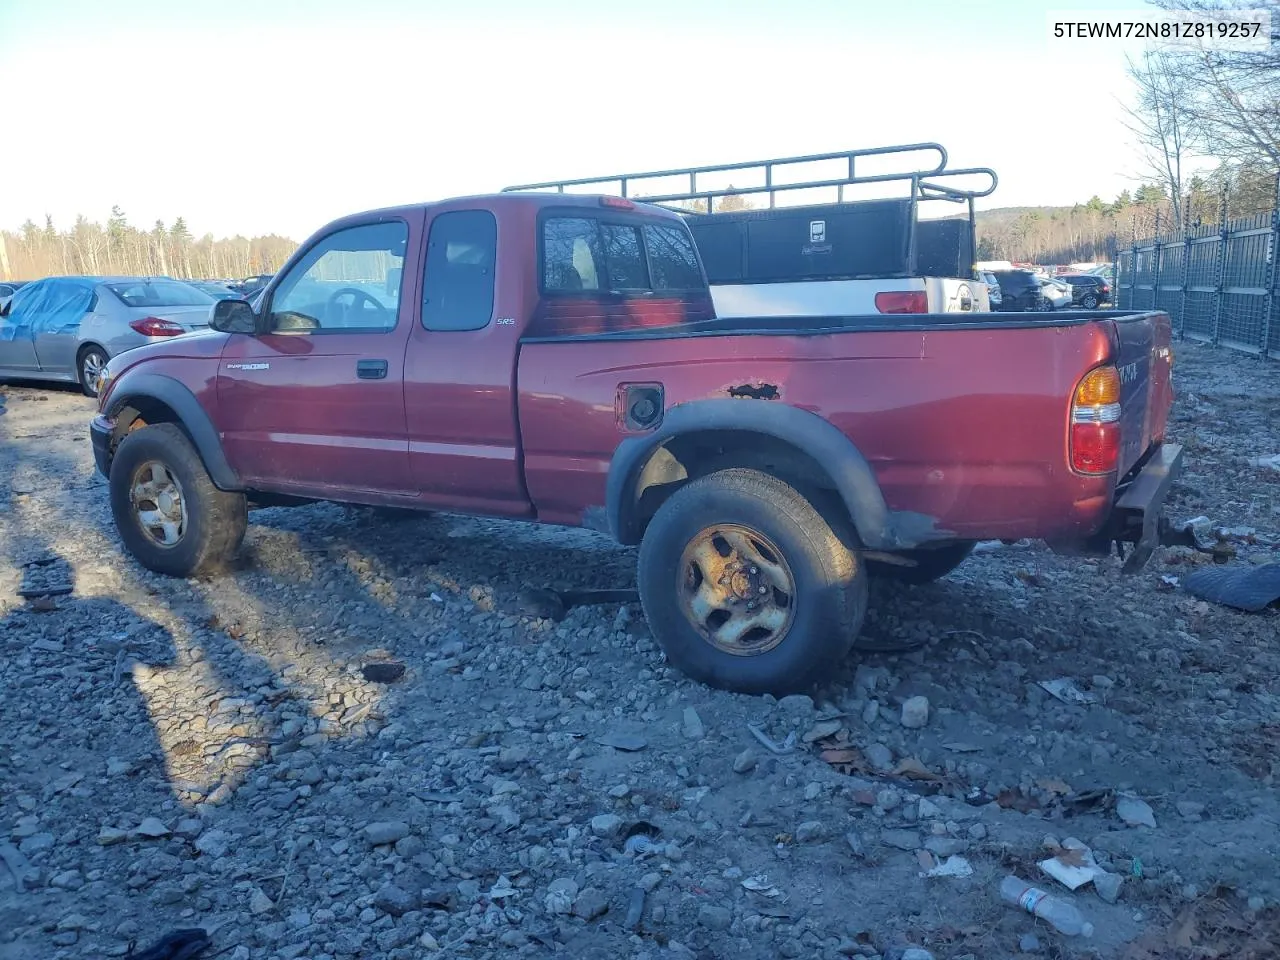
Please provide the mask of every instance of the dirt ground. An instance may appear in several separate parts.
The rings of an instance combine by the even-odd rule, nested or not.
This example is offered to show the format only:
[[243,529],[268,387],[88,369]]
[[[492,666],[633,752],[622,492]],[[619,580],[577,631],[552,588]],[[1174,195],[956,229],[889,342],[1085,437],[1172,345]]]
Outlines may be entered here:
[[[1039,544],[987,545],[944,581],[922,588],[874,585],[867,634],[925,643],[911,655],[854,657],[813,697],[746,698],[694,685],[665,665],[637,606],[576,607],[561,621],[532,617],[522,587],[631,586],[635,553],[586,532],[441,516],[405,519],[333,505],[254,511],[243,556],[226,576],[199,582],[154,577],[122,554],[87,438],[92,402],[64,389],[6,385],[0,395],[0,960],[123,956],[175,929],[204,927],[217,954],[237,960],[456,957],[937,958],[1258,958],[1276,956],[1280,933],[1280,793],[1280,610],[1246,614],[1195,599],[1180,580],[1211,557],[1176,548],[1160,552],[1140,575],[1119,577],[1117,560],[1059,558]],[[1189,466],[1169,505],[1173,520],[1209,517],[1233,563],[1280,561],[1280,472],[1249,460],[1280,453],[1280,364],[1178,343],[1173,438],[1186,445]],[[1010,872],[1075,904],[1096,929],[1092,938],[1067,937],[999,900],[999,880]],[[1051,856],[1071,863],[1070,840],[1083,842],[1109,878],[1069,891],[1037,866]],[[361,669],[379,660],[405,663],[405,675],[387,683]],[[1068,678],[1086,702],[1062,702],[1039,684]],[[924,726],[904,726],[903,703],[928,698]],[[71,592],[35,602],[18,594],[62,585]],[[649,850],[627,849],[631,835],[648,837]],[[945,863],[959,876],[927,876]]]

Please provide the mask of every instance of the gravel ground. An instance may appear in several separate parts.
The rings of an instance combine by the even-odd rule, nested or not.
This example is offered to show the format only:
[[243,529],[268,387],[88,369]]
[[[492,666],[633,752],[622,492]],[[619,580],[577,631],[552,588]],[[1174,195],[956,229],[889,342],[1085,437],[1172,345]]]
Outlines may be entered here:
[[[1280,614],[1243,614],[1194,599],[1175,582],[1206,555],[1164,550],[1140,576],[1120,579],[1117,561],[1059,558],[1035,543],[984,549],[943,582],[924,588],[874,587],[868,634],[920,639],[912,655],[853,657],[823,691],[779,701],[709,691],[666,668],[636,606],[575,607],[562,621],[534,618],[521,588],[632,585],[635,554],[591,533],[444,516],[403,518],[332,505],[256,511],[237,569],[201,583],[154,577],[121,554],[86,436],[92,402],[67,391],[9,385],[0,394],[0,853],[0,959],[118,957],[177,928],[204,927],[225,958],[624,957],[1145,958],[1187,956],[1263,957],[1280,938],[1280,801],[1275,788],[1280,740]],[[1280,560],[1280,473],[1247,461],[1280,451],[1280,366],[1185,344],[1178,346],[1174,432],[1192,458],[1170,512],[1230,527],[1223,548],[1240,562]],[[1096,926],[1092,939],[1068,938],[998,900],[999,879],[1010,871],[1064,896]],[[1079,839],[1110,876],[1070,893],[1036,865]],[[1038,684],[1067,677],[1090,703],[1063,703]],[[35,600],[18,595],[61,588],[71,592]],[[647,837],[647,850],[627,850],[628,836]],[[924,875],[944,863],[960,876]]]

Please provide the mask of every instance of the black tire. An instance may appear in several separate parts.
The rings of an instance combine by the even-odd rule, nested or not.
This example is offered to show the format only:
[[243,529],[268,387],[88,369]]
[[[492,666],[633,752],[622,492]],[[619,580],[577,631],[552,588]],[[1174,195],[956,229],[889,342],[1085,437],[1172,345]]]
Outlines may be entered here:
[[[689,482],[662,504],[647,528],[639,551],[638,590],[648,623],[671,663],[692,679],[713,687],[742,693],[782,695],[810,690],[846,654],[861,626],[867,608],[868,578],[848,533],[843,541],[830,524],[799,491],[774,477],[755,470],[734,467]],[[766,541],[777,554],[793,581],[787,622],[769,648],[753,653],[731,653],[715,645],[683,610],[682,593],[697,567],[682,564],[686,552],[705,532],[722,527],[746,529],[756,545]]]
[[1097,308],[1099,302],[1097,296],[1093,294],[1087,294],[1081,298],[1081,305],[1085,308],[1091,310]]
[[[247,504],[243,494],[219,490],[212,481],[200,457],[185,433],[176,424],[162,423],[143,427],[128,434],[117,448],[110,467],[109,490],[112,511],[120,537],[131,554],[149,570],[185,579],[214,571],[233,557],[247,529]],[[180,508],[185,519],[174,544],[165,546],[143,527],[131,495],[140,470],[148,463],[159,464],[176,483]],[[159,512],[161,503],[153,500],[153,504]]]
[[971,555],[975,544],[971,540],[946,544],[941,547],[903,551],[899,555],[914,562],[915,566],[902,566],[885,562],[867,561],[869,576],[915,585],[921,585],[933,582],[945,576],[957,568]]
[[95,345],[89,345],[81,348],[77,355],[77,380],[83,393],[88,397],[96,399],[98,395],[97,380],[91,378],[86,369],[92,363],[99,371],[108,361],[107,353],[101,348]]

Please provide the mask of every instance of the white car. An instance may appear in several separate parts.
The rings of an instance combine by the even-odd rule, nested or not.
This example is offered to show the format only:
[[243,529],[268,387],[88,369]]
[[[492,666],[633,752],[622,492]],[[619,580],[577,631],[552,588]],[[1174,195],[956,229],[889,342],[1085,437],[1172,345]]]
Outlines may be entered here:
[[1072,302],[1072,294],[1070,286],[1052,278],[1040,277],[1042,296],[1041,310],[1051,311],[1060,310],[1069,308]]

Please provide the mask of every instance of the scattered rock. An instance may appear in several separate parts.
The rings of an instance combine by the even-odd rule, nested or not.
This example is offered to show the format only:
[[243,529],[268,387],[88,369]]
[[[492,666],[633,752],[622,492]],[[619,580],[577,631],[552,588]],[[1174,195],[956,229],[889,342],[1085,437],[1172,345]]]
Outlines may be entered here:
[[864,750],[864,755],[875,771],[884,773],[892,770],[894,763],[893,753],[888,747],[880,743],[871,743]]
[[752,749],[748,748],[742,751],[735,759],[733,766],[733,771],[738,774],[745,774],[755,769],[758,763],[758,759],[756,754]]
[[1145,801],[1133,796],[1123,795],[1117,801],[1116,810],[1117,816],[1129,827],[1144,826],[1155,829],[1156,823],[1152,809]]
[[901,725],[909,729],[919,729],[927,726],[930,710],[929,700],[923,696],[915,696],[903,701],[901,712]]
[[264,915],[274,910],[275,906],[274,902],[258,887],[254,887],[251,892],[249,906],[251,912],[256,916]]
[[795,838],[798,843],[810,843],[819,841],[825,837],[825,829],[823,824],[818,821],[807,821],[798,825],[795,832]]
[[638,735],[619,732],[613,732],[598,738],[596,742],[602,745],[611,747],[617,750],[625,752],[637,752],[643,750],[649,744],[644,737]]
[[572,913],[575,901],[579,893],[578,883],[569,878],[561,878],[553,881],[548,887],[544,902],[547,911],[554,915],[567,915]]
[[143,820],[134,831],[135,836],[148,839],[161,839],[170,836],[171,832],[162,821],[154,817],[150,817]]
[[720,932],[727,931],[732,923],[732,915],[729,909],[721,906],[705,905],[698,909],[697,921],[699,925],[709,930]]
[[213,829],[202,833],[196,840],[194,844],[196,850],[202,854],[216,859],[224,856],[228,853],[232,840],[231,836],[220,830]]
[[843,722],[837,718],[832,720],[822,721],[812,726],[804,735],[802,739],[804,743],[813,743],[835,735],[844,728]]
[[960,839],[947,837],[930,837],[924,841],[924,848],[941,858],[945,858],[962,853],[968,849],[969,844],[965,841]]
[[374,907],[394,917],[398,918],[415,909],[419,899],[392,883],[388,882],[382,885],[375,893],[373,902]]
[[693,707],[689,706],[684,709],[682,717],[682,731],[684,736],[690,740],[701,740],[705,735],[705,727],[698,713]]
[[1113,904],[1118,901],[1124,878],[1115,874],[1106,873],[1095,876],[1092,882],[1097,895],[1106,903]]
[[1023,953],[1031,954],[1040,952],[1042,948],[1039,938],[1033,933],[1026,933],[1021,936],[1019,940],[1019,950]]
[[363,829],[363,833],[367,841],[373,846],[392,844],[408,836],[410,828],[407,823],[399,821],[383,821],[371,823]]
[[613,814],[600,814],[591,819],[591,831],[595,836],[607,839],[611,839],[617,836],[624,822],[620,816]]
[[904,851],[914,851],[920,848],[920,835],[915,831],[890,829],[883,831],[880,835],[880,843]]
[[929,951],[922,948],[912,947],[903,951],[899,960],[936,960],[935,956]]
[[103,846],[110,846],[125,842],[129,836],[128,831],[112,827],[105,826],[101,828],[97,837],[97,842]]
[[587,921],[592,921],[604,915],[609,909],[608,901],[602,892],[595,888],[585,888],[574,901],[572,911],[575,916]]
[[1175,806],[1179,814],[1184,818],[1190,820],[1197,820],[1201,819],[1206,808],[1205,804],[1192,801],[1178,801]]

